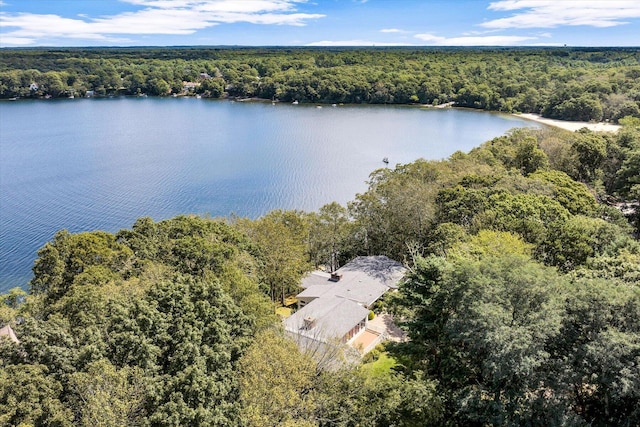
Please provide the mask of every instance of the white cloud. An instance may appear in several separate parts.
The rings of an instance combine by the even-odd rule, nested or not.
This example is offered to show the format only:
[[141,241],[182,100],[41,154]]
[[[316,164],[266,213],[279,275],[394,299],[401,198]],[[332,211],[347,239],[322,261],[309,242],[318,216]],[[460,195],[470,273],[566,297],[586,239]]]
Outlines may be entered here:
[[557,47],[566,46],[566,44],[554,42],[552,43],[546,42],[541,42],[539,43],[535,43],[527,44],[527,46],[534,47],[538,46],[541,47]]
[[389,28],[387,29],[381,29],[380,32],[383,33],[408,33],[408,31],[394,28]]
[[479,31],[474,30],[470,31],[467,31],[462,33],[463,36],[475,36],[493,33],[500,31],[498,30],[491,30]]
[[498,35],[494,36],[471,36],[455,37],[449,38],[426,33],[424,34],[416,34],[415,37],[425,42],[429,45],[442,46],[499,46],[520,45],[524,42],[537,39],[536,37],[520,36],[502,36]]
[[23,46],[29,45],[34,43],[36,39],[31,39],[24,37],[5,37],[3,34],[1,38],[0,36],[0,44],[4,45]]
[[305,0],[121,0],[142,7],[140,10],[109,16],[90,18],[80,14],[77,18],[65,18],[58,15],[46,14],[20,13],[16,14],[0,13],[0,29],[14,29],[0,34],[0,45],[25,45],[38,43],[45,44],[52,39],[117,40],[114,36],[127,34],[144,35],[158,34],[187,35],[202,29],[225,23],[245,22],[254,24],[303,26],[307,21],[324,17],[326,15],[298,13],[295,5]]
[[480,26],[487,28],[501,29],[516,28],[552,28],[560,26],[588,26],[604,28],[627,24],[629,19],[640,18],[640,1],[635,0],[631,1],[601,0],[582,1],[570,0],[556,1],[538,0],[503,0],[491,3],[487,9],[497,11],[515,11],[515,14],[509,17],[497,19],[482,23]]
[[359,40],[332,41],[327,40],[314,42],[306,44],[306,46],[324,46],[328,47],[337,46],[406,46],[409,44],[403,43],[379,42],[364,40]]
[[203,11],[216,12],[262,13],[267,12],[285,12],[295,10],[295,3],[299,3],[304,2],[299,0],[219,0],[120,0],[127,3],[152,8],[172,10],[179,9],[191,9]]

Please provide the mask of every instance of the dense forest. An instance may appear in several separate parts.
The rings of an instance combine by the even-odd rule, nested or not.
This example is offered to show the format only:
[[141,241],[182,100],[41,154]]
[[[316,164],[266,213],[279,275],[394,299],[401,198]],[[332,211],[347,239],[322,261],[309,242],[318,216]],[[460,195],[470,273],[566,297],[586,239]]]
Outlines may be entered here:
[[617,120],[626,116],[640,117],[640,48],[401,48],[72,48],[50,49],[3,49],[0,53],[0,98],[50,98],[77,96],[148,95],[154,96],[195,95],[210,97],[261,98],[286,102],[398,104],[420,103],[433,105],[453,103],[457,106],[496,111],[538,113],[551,118],[586,121]]
[[[515,129],[467,153],[458,152],[442,162],[421,160],[372,172],[367,190],[346,206],[331,202],[317,212],[273,211],[258,219],[182,216],[158,222],[140,217],[131,228],[113,234],[100,231],[72,234],[62,230],[38,252],[28,292],[16,288],[0,297],[0,325],[10,325],[18,339],[0,338],[0,425],[23,426],[482,426],[490,425],[631,426],[640,424],[640,224],[637,202],[640,196],[640,119],[626,117],[618,134],[550,129]],[[375,309],[392,313],[408,334],[410,340],[379,347],[359,363],[329,370],[285,336],[273,308],[295,291],[306,270],[368,254],[384,254],[407,264],[409,271],[398,292],[390,294]],[[361,53],[336,52],[333,59]]]

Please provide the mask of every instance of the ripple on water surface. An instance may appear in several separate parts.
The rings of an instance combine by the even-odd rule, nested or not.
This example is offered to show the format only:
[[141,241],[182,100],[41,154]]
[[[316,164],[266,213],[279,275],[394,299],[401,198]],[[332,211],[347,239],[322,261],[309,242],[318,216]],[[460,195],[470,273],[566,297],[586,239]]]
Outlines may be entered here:
[[37,250],[61,228],[76,232],[100,229],[113,232],[131,226],[137,217],[146,216],[159,220],[186,213],[256,217],[276,208],[314,210],[331,201],[345,203],[367,188],[365,182],[372,171],[383,166],[382,159],[388,157],[391,165],[410,162],[418,158],[441,159],[458,150],[466,151],[516,126],[538,126],[531,122],[488,113],[456,110],[423,110],[407,107],[346,106],[318,109],[313,106],[279,105],[186,99],[121,98],[113,99],[14,102],[1,104],[0,141],[0,290],[26,285]]

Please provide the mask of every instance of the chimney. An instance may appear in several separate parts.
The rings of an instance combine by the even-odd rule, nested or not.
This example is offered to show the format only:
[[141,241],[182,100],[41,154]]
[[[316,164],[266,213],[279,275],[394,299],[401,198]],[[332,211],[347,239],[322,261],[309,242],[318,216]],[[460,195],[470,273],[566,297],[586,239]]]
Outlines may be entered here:
[[330,281],[337,282],[341,279],[342,275],[342,274],[336,272],[332,272],[331,274]]
[[304,322],[303,327],[304,330],[309,330],[316,326],[316,319],[313,317],[310,316],[303,319]]

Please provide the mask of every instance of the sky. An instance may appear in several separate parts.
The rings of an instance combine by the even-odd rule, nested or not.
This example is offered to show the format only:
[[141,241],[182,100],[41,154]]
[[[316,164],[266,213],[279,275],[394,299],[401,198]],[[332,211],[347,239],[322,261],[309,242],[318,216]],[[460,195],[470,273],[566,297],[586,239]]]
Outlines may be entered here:
[[311,0],[0,0],[0,47],[59,46],[201,46],[205,45],[280,46],[588,46],[640,46],[640,0],[552,0]]

